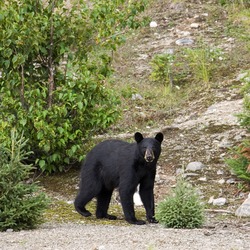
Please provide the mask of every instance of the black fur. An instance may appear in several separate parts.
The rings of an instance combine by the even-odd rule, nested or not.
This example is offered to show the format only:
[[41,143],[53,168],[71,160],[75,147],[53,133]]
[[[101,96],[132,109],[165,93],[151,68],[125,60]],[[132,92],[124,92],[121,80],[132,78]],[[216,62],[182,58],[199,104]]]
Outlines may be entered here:
[[95,197],[97,198],[96,218],[101,218],[116,219],[116,217],[107,213],[113,190],[118,187],[125,218],[129,223],[138,225],[145,224],[145,221],[137,220],[135,216],[133,197],[136,187],[140,184],[139,194],[146,210],[146,214],[148,222],[155,223],[154,214],[154,193],[153,193],[156,170],[156,164],[161,152],[161,143],[163,139],[163,134],[159,133],[153,138],[143,138],[142,134],[138,132],[134,136],[137,143],[130,143],[119,140],[109,140],[102,142],[94,147],[87,155],[81,170],[80,190],[75,200],[75,209],[82,215],[86,217],[92,214],[85,209],[86,204]]

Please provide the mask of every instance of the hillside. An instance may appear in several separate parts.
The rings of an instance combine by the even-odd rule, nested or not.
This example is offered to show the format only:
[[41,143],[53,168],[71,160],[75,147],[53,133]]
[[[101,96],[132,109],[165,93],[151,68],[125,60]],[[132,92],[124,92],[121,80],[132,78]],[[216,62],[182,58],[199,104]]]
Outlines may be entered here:
[[[246,197],[248,193],[241,190],[242,182],[233,176],[225,162],[230,153],[229,149],[238,144],[248,136],[247,131],[240,127],[236,115],[243,111],[241,89],[242,83],[239,79],[240,74],[249,64],[249,51],[247,47],[247,43],[240,38],[239,29],[245,28],[241,21],[241,15],[235,18],[234,13],[239,10],[233,10],[217,4],[213,1],[156,1],[148,11],[152,20],[157,23],[157,27],[145,29],[128,40],[127,44],[120,49],[115,56],[116,77],[119,87],[138,94],[143,98],[135,100],[125,98],[122,104],[124,108],[124,118],[114,129],[122,129],[122,132],[140,130],[152,135],[157,131],[163,131],[165,136],[163,151],[161,158],[158,178],[156,187],[158,201],[164,196],[175,182],[176,174],[191,162],[200,162],[206,166],[201,172],[187,173],[188,179],[200,189],[206,203],[212,197],[216,198],[223,197],[228,201],[223,208],[233,212]],[[213,49],[221,49],[221,60],[215,62],[217,69],[213,71],[210,82],[206,84],[193,77],[184,80],[189,82],[183,84],[178,82],[180,90],[175,90],[171,93],[164,94],[164,86],[151,81],[149,76],[152,70],[150,63],[154,55],[173,51],[177,53],[185,48],[199,48],[204,46]],[[122,137],[123,133],[116,136]],[[179,45],[182,40],[184,44]],[[131,137],[131,133],[127,134]]]
[[[244,35],[250,32],[249,8],[245,14],[245,6],[233,4],[229,6],[218,4],[238,1],[194,0],[154,0],[144,14],[158,25],[144,27],[130,35],[125,43],[113,55],[114,78],[111,85],[121,97],[122,118],[108,130],[96,137],[97,141],[109,138],[117,138],[132,141],[134,132],[139,131],[146,135],[152,136],[160,130],[165,134],[155,185],[155,194],[156,202],[163,200],[175,184],[177,175],[181,174],[196,187],[207,209],[205,226],[200,229],[188,230],[164,229],[161,225],[129,226],[124,223],[120,205],[114,195],[110,212],[118,214],[119,220],[112,222],[81,217],[75,212],[72,204],[78,189],[79,169],[72,169],[68,172],[38,178],[45,190],[52,198],[52,207],[45,213],[46,223],[36,231],[15,233],[9,232],[1,233],[0,244],[5,249],[46,249],[137,249],[248,249],[250,242],[249,235],[250,227],[249,218],[239,218],[234,216],[234,212],[247,197],[250,187],[235,176],[226,165],[225,160],[232,155],[231,148],[250,136],[240,125],[236,115],[243,110],[242,80],[241,75],[244,70],[249,70],[250,60],[250,38],[243,39]],[[213,50],[219,53],[207,65],[211,71],[209,81],[205,82],[186,66],[187,61],[182,51],[188,48]],[[174,53],[176,60],[171,72],[173,79],[173,88],[169,89],[163,83],[153,81],[150,76],[152,72],[151,62],[156,54]],[[222,206],[212,202],[219,198],[224,198],[225,202]],[[144,217],[144,210],[137,206],[138,217]],[[197,170],[191,168],[198,165]]]
[[[234,13],[238,10],[219,5],[214,1],[154,1],[144,15],[149,15],[151,20],[157,23],[157,27],[152,28],[148,26],[132,34],[124,45],[114,54],[113,63],[115,71],[113,87],[121,96],[122,117],[119,122],[103,134],[97,135],[97,141],[103,140],[107,138],[117,138],[132,141],[134,132],[139,131],[146,135],[152,136],[158,131],[162,131],[165,136],[157,174],[155,189],[156,202],[160,202],[175,184],[177,175],[186,169],[188,164],[194,162],[202,162],[203,170],[193,171],[185,171],[184,175],[199,191],[204,202],[209,209],[216,210],[228,210],[225,215],[232,214],[248,195],[247,186],[233,175],[225,163],[225,159],[231,155],[230,148],[238,144],[248,136],[247,131],[240,126],[236,115],[243,110],[243,97],[240,90],[243,82],[238,77],[248,67],[250,60],[248,44],[240,38],[239,30],[246,28],[240,19],[240,14],[235,20]],[[186,48],[201,48],[199,47],[220,48],[221,60],[212,62],[217,66],[212,72],[210,81],[205,83],[190,74],[175,85],[180,87],[166,93],[164,84],[150,81],[151,66],[150,62],[154,55],[172,50],[176,53]],[[71,204],[77,191],[79,170],[72,170],[67,174],[52,176],[41,179],[45,188],[60,200],[64,200]],[[72,209],[71,205],[64,204],[63,206],[57,205],[50,212],[57,215],[59,221],[78,219],[78,216],[64,214],[59,216],[61,209],[67,208],[71,214]],[[218,198],[225,198],[226,202],[221,208],[208,203]],[[192,43],[179,46],[180,39],[189,39]],[[223,220],[228,219],[229,223],[236,218],[227,216]],[[215,216],[215,223],[221,223],[220,219]],[[64,179],[64,187],[61,186],[62,175]],[[214,213],[208,216],[214,217]],[[132,97],[137,95],[137,99]]]

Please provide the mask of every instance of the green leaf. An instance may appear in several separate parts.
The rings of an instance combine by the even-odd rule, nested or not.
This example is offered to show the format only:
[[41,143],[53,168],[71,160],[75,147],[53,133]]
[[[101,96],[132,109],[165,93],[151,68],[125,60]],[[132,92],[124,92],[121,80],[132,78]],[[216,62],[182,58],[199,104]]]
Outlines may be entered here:
[[20,124],[23,126],[25,126],[27,122],[27,119],[22,119],[21,121],[20,119]]
[[83,108],[83,103],[82,102],[78,102],[78,107],[81,111]]
[[38,164],[41,169],[44,169],[46,163],[45,160],[39,160]]

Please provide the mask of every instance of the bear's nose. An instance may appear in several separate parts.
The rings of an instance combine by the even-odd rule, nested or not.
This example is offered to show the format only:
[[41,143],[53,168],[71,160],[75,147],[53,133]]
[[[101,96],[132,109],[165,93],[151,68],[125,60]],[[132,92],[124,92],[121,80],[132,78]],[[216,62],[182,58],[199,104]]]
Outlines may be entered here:
[[151,149],[147,149],[145,153],[144,160],[145,158],[146,162],[152,162],[154,159],[154,154],[152,150]]
[[153,161],[153,157],[151,156],[147,156],[146,159],[147,162],[152,162]]

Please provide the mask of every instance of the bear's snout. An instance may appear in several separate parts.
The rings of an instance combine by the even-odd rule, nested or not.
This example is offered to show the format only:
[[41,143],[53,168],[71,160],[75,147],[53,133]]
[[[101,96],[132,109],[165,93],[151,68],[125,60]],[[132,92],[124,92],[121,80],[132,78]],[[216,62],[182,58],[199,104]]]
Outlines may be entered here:
[[146,161],[147,162],[152,162],[153,161],[155,157],[154,158],[154,153],[152,149],[147,148],[145,153],[144,158]]

